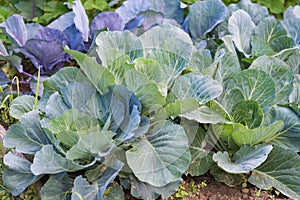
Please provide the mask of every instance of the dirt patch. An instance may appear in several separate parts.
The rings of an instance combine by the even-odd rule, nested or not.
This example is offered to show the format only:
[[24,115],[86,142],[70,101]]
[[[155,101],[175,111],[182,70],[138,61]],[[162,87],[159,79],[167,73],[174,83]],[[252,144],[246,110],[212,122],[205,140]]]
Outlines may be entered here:
[[[274,190],[273,192],[268,191],[264,191],[260,190],[253,186],[248,184],[246,188],[240,186],[230,187],[220,182],[217,182],[210,174],[206,174],[198,177],[185,177],[182,185],[175,194],[171,197],[166,200],[293,200],[290,198],[288,198],[281,194],[276,194]],[[125,200],[136,200],[138,199],[131,196],[129,191],[125,191]]]
[[[220,182],[217,182],[211,175],[207,174],[199,177],[187,177],[184,181],[183,187],[187,190],[191,190],[191,185],[194,185],[192,191],[188,191],[193,195],[187,195],[184,199],[191,200],[237,200],[241,199],[246,200],[270,200],[274,199],[279,200],[293,200],[286,197],[281,194],[277,194],[274,192],[262,191],[253,186],[248,184],[246,188],[240,186],[230,187]],[[183,199],[183,197],[178,198],[175,193],[172,199]]]

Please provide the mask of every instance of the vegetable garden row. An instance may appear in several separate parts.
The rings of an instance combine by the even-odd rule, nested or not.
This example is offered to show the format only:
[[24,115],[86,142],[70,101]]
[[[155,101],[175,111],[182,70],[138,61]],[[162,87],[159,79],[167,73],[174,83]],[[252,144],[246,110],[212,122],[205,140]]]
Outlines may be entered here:
[[[180,185],[184,174],[197,176],[209,173],[216,178],[225,173],[228,178],[223,180],[228,185],[250,183],[261,189],[268,190],[274,188],[292,199],[300,199],[300,159],[299,155],[300,141],[300,6],[288,7],[281,20],[270,15],[267,7],[248,1],[227,5],[220,0],[198,1],[189,5],[176,0],[127,0],[114,11],[101,12],[90,20],[80,0],[73,3],[66,4],[72,10],[46,25],[31,22],[25,23],[22,15],[14,14],[0,24],[0,28],[9,40],[3,44],[0,39],[0,59],[17,69],[19,77],[30,77],[16,83],[7,76],[7,72],[0,69],[1,96],[0,101],[4,102],[17,95],[9,105],[9,115],[18,121],[11,125],[3,139],[3,146],[9,149],[3,159],[5,167],[2,173],[3,185],[15,196],[22,194],[27,187],[39,181],[43,183],[40,193],[41,199],[124,199],[123,189],[129,190],[132,196],[144,199],[169,198]],[[19,91],[19,84],[30,85],[31,90]],[[23,65],[30,61],[31,71]]]

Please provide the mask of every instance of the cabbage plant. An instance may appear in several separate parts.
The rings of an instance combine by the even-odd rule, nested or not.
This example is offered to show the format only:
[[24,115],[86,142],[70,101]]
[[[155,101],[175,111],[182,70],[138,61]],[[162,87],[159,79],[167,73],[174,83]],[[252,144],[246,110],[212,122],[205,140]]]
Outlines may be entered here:
[[226,6],[219,0],[198,1],[189,7],[189,13],[183,24],[183,28],[167,23],[157,26],[138,34],[134,31],[123,30],[103,31],[94,37],[93,54],[88,55],[66,47],[65,52],[77,61],[79,68],[67,66],[45,81],[43,95],[34,110],[34,98],[30,96],[22,96],[14,99],[9,113],[21,122],[10,127],[4,139],[4,146],[24,155],[20,156],[10,152],[3,157],[7,167],[3,173],[3,182],[13,195],[19,195],[26,187],[42,178],[46,181],[41,190],[41,199],[122,199],[124,195],[122,188],[129,189],[132,196],[144,199],[166,198],[173,194],[180,184],[182,175],[189,174],[196,176],[209,172],[217,179],[231,186],[245,182],[249,182],[261,189],[275,188],[286,196],[296,199],[300,199],[300,166],[299,147],[300,143],[299,74],[299,42],[297,33],[298,15],[286,13],[286,18],[281,21],[269,16],[265,7],[247,2]]

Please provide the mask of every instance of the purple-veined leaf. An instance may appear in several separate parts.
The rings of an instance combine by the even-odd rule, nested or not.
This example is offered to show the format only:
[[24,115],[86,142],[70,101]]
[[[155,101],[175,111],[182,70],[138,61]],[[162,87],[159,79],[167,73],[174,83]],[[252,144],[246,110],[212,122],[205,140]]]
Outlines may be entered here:
[[21,15],[20,15],[17,14],[10,17],[0,24],[0,29],[4,31],[6,34],[11,40],[11,41],[15,43],[19,46],[24,46],[27,39],[28,32],[27,31],[25,24]]
[[84,41],[86,42],[88,41],[89,31],[89,21],[85,11],[82,4],[80,0],[75,0],[74,4],[72,8],[73,8],[73,12],[75,13],[75,17],[74,20],[76,27],[81,33]]
[[109,31],[116,31],[116,30],[120,31],[124,30],[125,25],[121,17],[118,13],[114,12],[103,12],[99,14],[93,19],[93,20],[90,27],[92,31],[93,30],[99,30],[104,28],[107,27]]

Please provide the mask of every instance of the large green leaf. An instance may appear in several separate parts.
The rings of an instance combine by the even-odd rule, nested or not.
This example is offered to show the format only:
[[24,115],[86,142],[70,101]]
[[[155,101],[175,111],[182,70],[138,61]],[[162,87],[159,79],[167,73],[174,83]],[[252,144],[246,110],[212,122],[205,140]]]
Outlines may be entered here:
[[233,128],[232,137],[234,139],[235,143],[239,145],[239,146],[246,145],[255,145],[261,143],[268,143],[276,138],[279,134],[283,126],[283,122],[281,121],[276,121],[276,122],[266,127],[266,126],[259,127],[254,129],[249,129],[246,127],[240,124],[234,124]]
[[99,130],[99,122],[97,119],[84,114],[76,110],[67,110],[63,115],[56,118],[52,120],[49,124],[48,129],[58,138],[61,143],[67,147],[71,148],[72,146],[76,144],[80,137],[82,137],[89,134],[89,132]]
[[250,41],[252,35],[255,29],[255,25],[248,13],[243,10],[238,10],[234,12],[233,12],[232,16],[229,19],[228,25],[228,29],[237,48],[240,52],[243,52],[246,57],[249,57],[251,52],[251,48]]
[[21,117],[20,118],[20,123],[11,126],[7,132],[3,142],[4,146],[8,148],[16,148],[16,152],[23,153],[33,155],[38,151],[45,145],[47,144],[51,144],[51,140],[48,138],[50,138],[47,132],[44,131],[41,126],[39,118],[38,111],[32,111],[25,114]]
[[125,55],[121,55],[117,58],[109,65],[107,67],[110,72],[114,75],[115,79],[115,83],[118,84],[124,84],[125,82],[125,78],[124,76],[127,71],[134,68],[134,65],[130,62],[130,58],[128,55],[124,54]]
[[90,57],[85,54],[79,52],[74,50],[64,50],[73,57],[77,62],[78,63],[85,74],[97,90],[102,94],[108,92],[108,86],[110,85],[114,85],[115,81],[115,79],[113,75],[104,67],[98,64],[95,58]]
[[64,112],[71,108],[64,102],[64,101],[61,95],[60,96],[58,92],[54,92],[49,98],[46,105],[45,110],[46,113],[44,117],[41,121],[41,123],[44,128],[47,128],[51,120],[56,118],[64,114]]
[[194,120],[200,123],[205,123],[216,124],[222,122],[224,122],[223,123],[227,121],[225,117],[221,114],[210,108],[206,106],[202,106],[190,112],[181,114],[180,116],[190,120]]
[[14,99],[11,103],[10,108],[10,115],[15,118],[18,119],[24,114],[29,112],[33,110],[34,100],[34,96],[24,95]]
[[275,146],[269,155],[267,160],[260,166],[254,170],[253,170],[251,175],[248,180],[252,184],[262,189],[269,190],[274,187],[278,190],[283,194],[293,199],[300,199],[300,157],[295,152]]
[[10,152],[4,156],[4,164],[8,167],[4,169],[2,176],[3,183],[10,191],[14,196],[20,195],[27,187],[35,182],[41,178],[41,176],[36,176],[31,172],[30,167],[32,163],[27,160],[26,159],[13,154]]
[[60,177],[58,176],[50,176],[50,177],[48,180],[43,186],[40,193],[43,200],[65,200],[70,199],[71,195],[70,193],[73,186],[73,179],[72,179],[67,176]]
[[134,148],[126,152],[127,161],[130,167],[137,178],[142,181],[150,184],[157,187],[161,187],[178,180],[188,167],[190,158],[190,155],[188,147],[188,141],[182,126],[176,125],[169,121],[161,121],[154,127],[150,135],[145,138],[143,138],[139,141],[137,141],[132,144]]
[[292,91],[293,87],[292,83],[294,79],[293,72],[292,68],[284,62],[277,58],[273,57],[261,56],[254,61],[250,67],[252,69],[258,69],[263,71],[267,73],[273,80],[275,84],[275,88],[276,90],[274,104],[283,104],[288,103],[288,99],[290,94]]
[[217,165],[216,164],[212,166],[211,167],[209,171],[209,172],[213,177],[216,181],[225,183],[227,186],[232,187],[241,186],[241,185],[244,181],[245,183],[246,177],[244,174],[238,173],[240,174],[235,174],[229,173],[225,171]]
[[199,125],[199,124],[192,121],[182,119],[181,121],[181,125],[182,125],[188,137],[189,141],[189,146],[191,154],[191,160],[190,165],[186,173],[188,173],[192,175],[193,176],[197,176],[205,174],[209,169],[212,165],[214,163],[212,159],[213,153],[208,149],[206,149],[206,140],[207,140],[206,136],[207,136],[205,131]]
[[256,24],[257,24],[260,22],[264,19],[268,17],[269,13],[267,8],[257,3],[247,2],[248,1],[244,2],[240,1],[239,3],[235,4],[233,3],[228,6],[228,7],[231,12],[233,12],[237,10],[241,9],[247,12],[251,17],[252,21]]
[[60,92],[61,88],[65,87],[69,84],[75,82],[82,81],[86,81],[86,78],[78,68],[74,67],[67,67],[63,68],[53,75],[48,79],[43,82],[44,87],[42,99],[38,101],[39,109],[45,111],[48,99],[49,99],[50,95],[51,95],[56,92]]
[[[293,44],[293,43],[292,39],[288,38],[285,30],[282,26],[280,22],[274,18],[269,17],[264,19],[260,22],[259,23],[255,30],[255,36],[256,34],[258,40],[268,47],[273,53],[271,54],[275,54],[275,52],[278,52],[284,49],[290,48]],[[258,56],[265,55],[262,53],[265,53],[263,50],[261,54],[259,53],[254,54],[254,56]],[[258,46],[251,45],[254,47],[252,48],[258,48]]]
[[191,58],[188,64],[188,67],[192,69],[193,71],[197,71],[200,72],[205,69],[209,67],[212,63],[213,62],[211,52],[207,49],[205,49],[205,50],[193,52],[191,55]]
[[225,170],[226,172],[239,174],[240,173],[248,173],[262,164],[267,158],[272,149],[272,145],[268,145],[262,144],[263,145],[251,146],[243,146],[235,153],[233,157],[233,162],[230,158],[227,152],[218,152],[213,155],[213,159],[216,163],[217,161],[218,166]]
[[78,111],[83,113],[92,117],[101,119],[100,112],[98,112],[102,109],[101,104],[101,100],[103,97],[93,86],[86,82],[73,82],[62,88],[61,87],[61,91],[64,103],[70,108],[78,110]]
[[195,3],[190,6],[189,7],[188,23],[189,31],[193,39],[198,39],[211,31],[219,24],[224,21],[225,21],[228,10],[224,3],[220,0],[208,0],[204,1],[200,1]]
[[162,187],[156,187],[148,183],[142,182],[135,177],[133,175],[131,178],[131,195],[138,198],[149,199],[156,199],[161,195],[162,198],[167,198],[173,194],[180,185],[182,181],[180,180],[178,180],[174,182],[172,182]]
[[159,63],[160,67],[159,71],[161,75],[161,80],[159,80],[158,86],[163,96],[166,96],[169,88],[171,87],[175,79],[180,76],[180,75],[185,68],[189,60],[190,55],[192,48],[190,44],[176,38],[169,38],[162,43],[158,48],[155,48],[148,52],[146,58],[155,60]]
[[[212,68],[216,68],[214,76],[216,80],[222,82],[224,86],[226,86],[229,79],[237,73],[241,71],[241,69],[238,57],[236,53],[233,41],[231,35],[227,35],[222,38],[222,39],[224,43],[221,45],[216,53],[216,57],[214,63],[209,67]],[[219,55],[222,54],[224,55],[217,57],[217,55]]]
[[110,64],[121,55],[124,54],[128,55],[132,62],[135,58],[139,57],[143,57],[143,48],[141,40],[136,36],[132,33],[128,31],[120,32],[122,31],[107,32],[109,31],[103,31],[96,37],[95,41],[98,47],[96,49],[99,57],[101,61],[104,66],[108,66]]
[[115,145],[113,143],[113,136],[117,134],[110,131],[95,131],[91,133],[90,133],[86,136],[80,138],[77,144],[72,147],[66,154],[66,158],[71,160],[75,160],[79,159],[85,161],[91,161],[94,157],[100,159],[109,154],[112,149]]
[[[275,86],[274,82],[270,76],[266,73],[260,70],[254,69],[247,69],[237,74],[228,82],[227,89],[229,91],[238,89],[241,93],[244,98],[244,100],[253,100],[258,102],[260,106],[264,111],[268,110],[270,106],[274,100],[275,96]],[[231,98],[229,95],[227,101],[233,99],[237,98],[236,96],[232,96]],[[235,103],[233,100],[233,102],[236,106],[238,102]]]
[[117,160],[115,160],[111,165],[106,167],[106,169],[103,169],[103,171],[101,175],[96,181],[91,184],[84,178],[81,176],[76,177],[74,181],[74,186],[72,190],[72,200],[80,200],[84,199],[93,200],[97,200],[102,199],[105,191],[109,183],[113,181],[120,171],[124,165],[123,163]]
[[291,51],[293,51],[284,61],[293,69],[294,73],[300,74],[300,68],[299,70],[300,62],[300,50],[299,48],[295,48]]
[[299,44],[300,40],[299,30],[300,24],[300,18],[289,18],[284,20],[283,19],[282,24],[283,26],[287,32],[288,36],[294,40],[295,44]]
[[257,127],[262,123],[264,115],[263,111],[259,106],[259,104],[255,101],[249,100],[240,103],[236,106],[234,111],[231,114],[234,119],[235,122],[245,124],[247,127],[251,128],[255,128]]
[[164,105],[166,102],[165,97],[163,97],[159,90],[155,82],[149,80],[146,75],[133,69],[133,70],[128,71],[125,75],[125,81],[128,88],[129,89],[134,92],[134,93],[141,102],[143,106],[143,108],[147,110],[148,109],[157,104],[160,105]]
[[175,26],[169,25],[165,25],[163,26],[156,26],[151,29],[147,31],[139,37],[142,42],[145,51],[146,50],[147,51],[151,49],[159,47],[164,41],[170,38],[176,38],[182,40],[187,43],[191,45],[194,44],[189,36],[189,35],[180,28]]
[[232,113],[234,110],[236,106],[245,101],[245,99],[244,95],[243,95],[241,90],[237,88],[233,89],[232,89],[228,91],[227,91],[222,99],[222,104],[225,109],[228,113]]
[[298,114],[296,113],[290,108],[278,106],[274,106],[271,111],[268,115],[266,121],[265,119],[265,124],[270,124],[275,122],[276,121],[280,120],[284,122],[283,128],[276,138],[270,142],[285,149],[290,149],[296,152],[300,151],[299,143],[300,145],[300,137],[299,133],[300,129],[300,119]]
[[173,88],[172,86],[172,91],[177,99],[182,100],[189,98],[193,98],[197,99],[200,103],[200,104],[204,104],[209,101],[214,99],[221,95],[223,88],[221,84],[217,81],[213,80],[212,78],[208,76],[204,76],[200,74],[192,73],[190,73],[179,77],[174,83]]
[[109,187],[105,190],[108,192],[105,192],[103,199],[104,200],[117,200],[124,199],[125,197],[125,196],[122,186],[116,185],[112,185],[114,186],[107,186]]
[[36,153],[34,158],[33,163],[30,168],[33,174],[37,175],[46,174],[56,174],[62,172],[72,172],[80,170],[84,168],[84,166],[79,165],[72,162],[72,161],[65,158],[59,154],[54,151],[53,145],[44,145],[41,150]]
[[164,108],[168,117],[173,116],[177,116],[183,114],[187,114],[192,111],[198,108],[199,107],[199,103],[196,99],[192,98],[187,98],[189,99],[180,100],[176,100],[176,101],[172,103],[168,103]]

